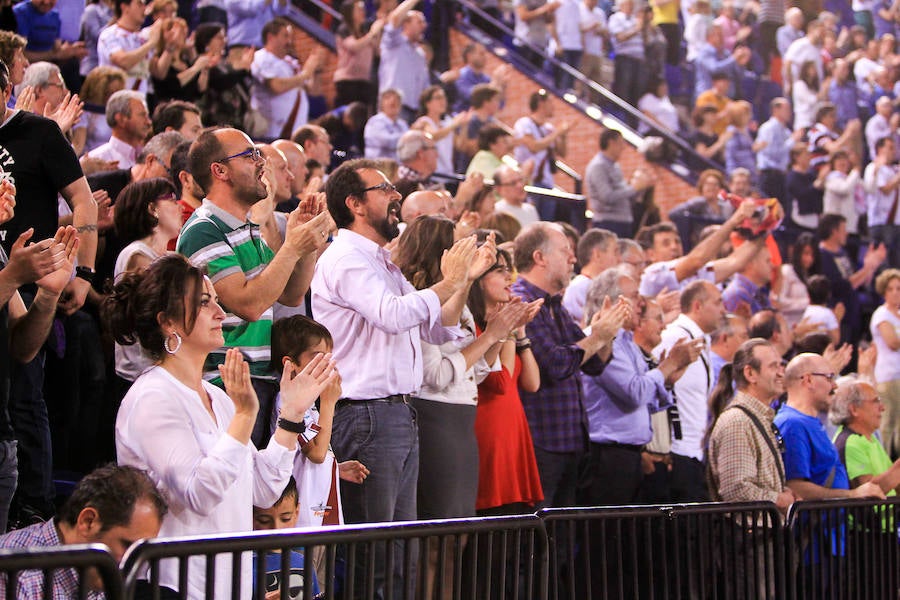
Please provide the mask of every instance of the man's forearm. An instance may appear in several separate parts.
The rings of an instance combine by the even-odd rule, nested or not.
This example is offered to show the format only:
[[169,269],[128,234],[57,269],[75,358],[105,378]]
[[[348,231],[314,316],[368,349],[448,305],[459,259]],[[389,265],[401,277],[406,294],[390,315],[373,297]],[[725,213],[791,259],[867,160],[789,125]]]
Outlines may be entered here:
[[818,485],[806,480],[792,479],[787,481],[787,486],[793,491],[795,495],[806,500],[845,498],[849,496],[849,490],[833,489]]
[[31,361],[37,354],[47,337],[56,311],[59,296],[39,289],[31,305],[24,316],[16,321],[10,331],[10,354],[16,360],[23,363]]
[[470,286],[466,285],[458,289],[451,295],[447,301],[442,303],[441,310],[441,318],[443,326],[454,326],[459,322],[468,297]]
[[283,304],[290,306],[297,306],[304,301],[303,299],[310,287],[311,280],[314,274],[315,265],[317,256],[316,252],[311,252],[297,262],[291,275],[279,300]]

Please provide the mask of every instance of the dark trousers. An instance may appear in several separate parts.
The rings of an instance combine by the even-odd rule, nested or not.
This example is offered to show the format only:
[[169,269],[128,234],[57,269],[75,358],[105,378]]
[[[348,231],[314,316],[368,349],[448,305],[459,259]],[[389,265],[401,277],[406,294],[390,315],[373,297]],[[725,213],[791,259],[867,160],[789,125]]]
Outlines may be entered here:
[[785,172],[777,169],[762,169],[760,172],[760,189],[765,197],[772,197],[777,198],[784,206],[786,199],[786,194],[785,185],[786,179]]
[[638,100],[645,91],[647,78],[646,63],[640,59],[623,55],[617,55],[614,60],[614,77],[613,92],[629,104],[636,105]]
[[621,238],[632,238],[634,234],[634,224],[630,222],[608,221],[592,221],[592,227],[605,229],[614,233]]
[[705,468],[702,462],[693,458],[672,453],[673,462],[670,480],[671,501],[677,503],[706,502],[710,499],[706,483]]
[[636,502],[643,478],[641,466],[641,446],[614,444],[598,444],[592,442],[586,471],[582,478],[585,491],[585,501],[594,506],[611,506],[632,504]]
[[674,66],[680,64],[680,57],[682,36],[680,23],[660,23],[659,27],[665,37],[667,42],[666,59],[667,64]]
[[[577,71],[580,68],[582,52],[581,50],[563,50],[562,58],[560,56],[560,61],[567,64]],[[555,69],[556,73],[556,86],[562,90],[567,90],[573,87],[574,83],[574,77],[563,68]]]
[[45,351],[41,350],[31,362],[24,364],[13,363],[11,371],[11,383],[9,403],[9,413],[18,444],[17,453],[19,478],[14,511],[26,506],[48,519],[55,512],[53,503],[54,489],[52,478],[52,448],[47,408],[43,393]]
[[259,401],[259,408],[255,424],[251,435],[251,439],[257,448],[265,448],[274,432],[275,412],[275,402],[278,392],[278,382],[269,380],[254,378],[250,380]]
[[543,502],[536,506],[536,510],[549,507],[570,507],[576,505],[576,497],[583,458],[583,452],[552,452],[535,447],[535,455],[544,496]]

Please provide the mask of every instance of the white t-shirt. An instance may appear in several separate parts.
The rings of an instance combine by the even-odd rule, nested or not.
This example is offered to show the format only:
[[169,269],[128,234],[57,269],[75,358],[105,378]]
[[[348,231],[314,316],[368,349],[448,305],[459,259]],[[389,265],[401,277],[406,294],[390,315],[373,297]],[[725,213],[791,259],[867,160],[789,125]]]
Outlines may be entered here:
[[593,280],[582,274],[578,274],[573,279],[565,291],[562,303],[574,320],[580,325],[583,318],[584,308],[588,291]]
[[539,221],[540,217],[535,207],[531,204],[525,203],[519,206],[515,206],[508,203],[504,200],[500,200],[495,205],[495,211],[509,214],[516,218],[523,227]]
[[885,383],[893,380],[900,379],[900,352],[890,349],[887,345],[878,329],[879,324],[885,322],[893,326],[896,335],[900,336],[900,320],[883,305],[874,310],[870,323],[870,331],[873,341],[877,348],[877,355],[874,372],[876,382]]
[[833,311],[829,308],[824,306],[810,304],[804,311],[801,320],[806,319],[810,325],[823,325],[828,332],[839,328],[839,323]]
[[[142,373],[153,365],[153,361],[138,343],[126,346],[115,343],[114,352],[116,374],[129,381],[135,381]],[[126,246],[118,255],[114,268],[114,280],[118,280],[119,276],[125,273],[127,265],[132,256],[136,254],[141,254],[152,260],[158,257],[157,253],[148,245],[142,241],[138,240]]]

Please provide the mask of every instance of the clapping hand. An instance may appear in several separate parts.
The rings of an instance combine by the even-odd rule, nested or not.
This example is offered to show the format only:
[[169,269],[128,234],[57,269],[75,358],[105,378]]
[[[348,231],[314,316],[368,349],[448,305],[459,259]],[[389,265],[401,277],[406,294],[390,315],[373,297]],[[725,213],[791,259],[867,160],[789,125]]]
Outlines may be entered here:
[[25,245],[34,234],[34,229],[30,228],[18,236],[10,251],[9,261],[4,271],[8,273],[19,286],[35,282],[61,268],[65,265],[66,257],[66,249],[64,245],[56,242],[55,239],[48,239],[32,244]]
[[14,209],[16,204],[16,189],[13,183],[7,179],[0,179],[0,223],[4,223],[12,219],[15,213]]
[[458,241],[449,249],[444,251],[441,261],[441,270],[444,280],[454,283],[458,286],[463,287],[468,281],[468,273],[477,252],[476,241],[474,236],[469,236]]
[[468,273],[468,280],[471,282],[476,280],[485,274],[497,261],[497,252],[495,238],[495,233],[491,231],[488,235],[486,240],[477,250]]
[[330,353],[326,354],[319,353],[303,369],[298,372],[295,365],[290,362],[285,363],[280,385],[282,400],[281,414],[289,421],[298,422],[302,419],[304,414],[314,403],[327,387],[340,378]]
[[38,287],[56,296],[60,295],[65,287],[71,279],[78,247],[78,237],[76,229],[71,226],[59,228],[53,240],[52,252],[57,253],[62,253],[62,260],[58,261],[59,265],[55,270],[36,281]]
[[226,393],[234,404],[237,414],[251,415],[254,419],[259,409],[258,397],[251,383],[249,366],[237,348],[229,348],[226,353],[224,364],[219,365],[218,368]]

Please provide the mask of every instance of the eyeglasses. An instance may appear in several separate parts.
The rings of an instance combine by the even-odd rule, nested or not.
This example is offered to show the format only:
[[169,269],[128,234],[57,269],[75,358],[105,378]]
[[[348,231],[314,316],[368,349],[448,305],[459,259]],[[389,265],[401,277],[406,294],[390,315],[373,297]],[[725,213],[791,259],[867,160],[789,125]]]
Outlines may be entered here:
[[806,375],[814,376],[818,376],[822,377],[826,379],[830,382],[834,382],[837,376],[835,373],[825,373],[815,372],[811,372]]
[[170,193],[157,197],[156,200],[157,202],[162,201],[168,201],[177,202],[178,199],[174,193]]
[[256,147],[252,147],[243,151],[223,158],[213,162],[223,163],[236,158],[249,157],[252,161],[257,162],[264,158],[260,149]]
[[383,182],[363,189],[361,193],[363,194],[367,192],[376,190],[391,194],[397,193],[397,189],[394,185],[389,182]]

